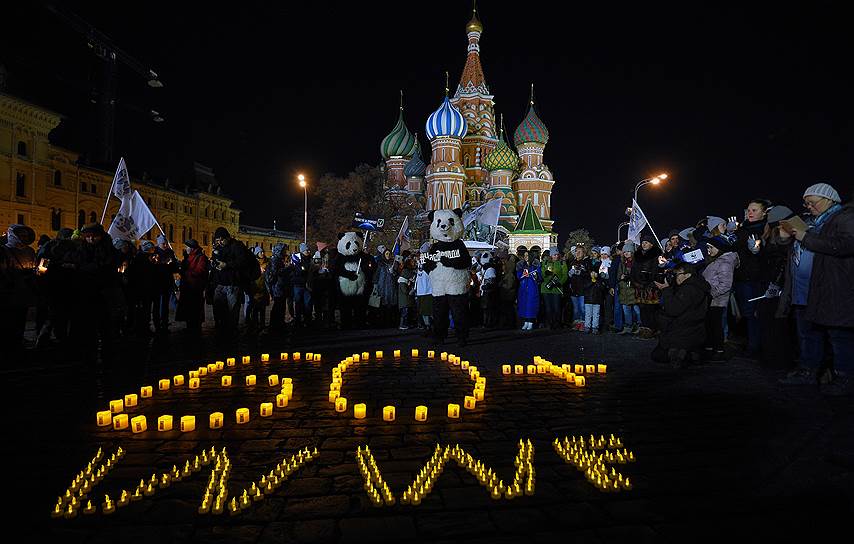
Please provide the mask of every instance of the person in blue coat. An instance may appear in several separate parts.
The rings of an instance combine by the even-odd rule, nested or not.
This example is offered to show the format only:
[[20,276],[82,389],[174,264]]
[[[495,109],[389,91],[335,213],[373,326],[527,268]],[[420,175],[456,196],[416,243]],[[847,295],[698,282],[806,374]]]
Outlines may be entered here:
[[540,290],[539,285],[542,280],[542,273],[538,259],[533,261],[529,252],[525,252],[522,260],[516,266],[516,275],[519,281],[517,300],[518,308],[518,313],[523,322],[522,330],[533,330],[535,321],[539,313],[540,299]]

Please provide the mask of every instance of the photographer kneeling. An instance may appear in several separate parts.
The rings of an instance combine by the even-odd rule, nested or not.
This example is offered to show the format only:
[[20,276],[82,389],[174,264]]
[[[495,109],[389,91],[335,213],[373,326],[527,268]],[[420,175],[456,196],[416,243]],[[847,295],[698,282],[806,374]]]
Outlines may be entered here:
[[[660,315],[660,330],[659,343],[651,354],[652,360],[662,363],[670,363],[680,368],[690,357],[699,359],[699,353],[703,348],[706,337],[705,320],[710,301],[710,284],[700,275],[695,273],[695,269],[691,264],[682,262],[675,267],[671,276],[666,276],[663,283],[655,282],[661,293],[662,308]],[[674,280],[676,285],[670,285]]]

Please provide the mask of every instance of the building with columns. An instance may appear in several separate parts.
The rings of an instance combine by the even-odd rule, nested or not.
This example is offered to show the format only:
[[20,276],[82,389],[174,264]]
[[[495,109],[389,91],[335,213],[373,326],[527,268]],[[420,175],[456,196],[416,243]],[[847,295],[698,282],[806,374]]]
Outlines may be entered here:
[[522,210],[529,208],[537,221],[527,218],[524,230],[528,239],[535,235],[552,245],[557,245],[552,235],[551,194],[555,181],[552,173],[544,161],[544,151],[549,139],[549,132],[535,110],[533,87],[525,116],[513,133],[514,151],[505,137],[502,123],[497,123],[494,96],[490,93],[481,63],[481,40],[483,25],[474,9],[472,17],[466,26],[467,54],[460,81],[452,98],[446,85],[445,96],[438,109],[428,116],[426,133],[431,145],[431,157],[426,166],[420,154],[418,142],[406,126],[402,106],[397,124],[381,143],[381,152],[386,162],[387,186],[405,189],[408,193],[418,196],[426,210],[461,207],[465,204],[475,207],[495,198],[502,199],[499,228],[510,235],[521,222]]

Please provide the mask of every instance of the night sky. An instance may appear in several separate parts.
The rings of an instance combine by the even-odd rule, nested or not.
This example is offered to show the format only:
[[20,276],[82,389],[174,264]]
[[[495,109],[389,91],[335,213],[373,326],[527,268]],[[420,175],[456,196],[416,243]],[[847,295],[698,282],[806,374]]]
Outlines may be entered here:
[[[851,54],[854,45],[847,18],[830,6],[752,8],[646,3],[627,8],[618,4],[579,8],[580,3],[513,3],[481,0],[478,11],[482,22],[481,57],[486,79],[509,131],[513,131],[525,112],[530,85],[534,82],[538,112],[551,133],[544,159],[556,176],[551,211],[559,234],[584,226],[601,242],[612,242],[636,181],[663,171],[671,175],[665,186],[642,189],[639,201],[661,237],[669,228],[690,226],[702,215],[740,215],[748,198],[763,195],[799,210],[803,188],[817,181],[829,181],[847,198],[852,191]],[[116,156],[124,155],[134,177],[146,171],[163,178],[195,160],[213,167],[226,192],[236,199],[246,224],[295,228],[291,207],[302,208],[302,193],[293,178],[301,170],[313,178],[330,171],[344,175],[361,162],[377,164],[380,142],[396,122],[399,89],[404,89],[407,126],[423,135],[426,118],[440,103],[447,69],[455,90],[466,58],[465,26],[472,10],[467,0],[432,0],[428,2],[317,2],[196,4],[191,8],[174,3],[63,4],[111,37],[119,46],[158,72],[166,87],[155,91],[129,69],[119,69]],[[9,19],[0,38],[0,60],[11,74],[7,91],[68,116],[52,140],[77,151],[89,148],[94,112],[88,89],[98,86],[99,62],[88,50],[85,39],[37,4],[3,8]],[[167,122],[154,125],[144,113],[150,109],[161,111]]]

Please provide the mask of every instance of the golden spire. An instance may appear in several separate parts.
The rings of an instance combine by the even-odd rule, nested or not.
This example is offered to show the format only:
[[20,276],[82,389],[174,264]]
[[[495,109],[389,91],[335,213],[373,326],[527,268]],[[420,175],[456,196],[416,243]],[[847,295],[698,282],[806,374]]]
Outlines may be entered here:
[[500,139],[503,140],[504,136],[504,127],[503,112],[500,116]]
[[447,70],[445,73],[446,78],[446,82],[444,92],[445,90],[445,96],[448,97],[449,93],[449,74]]
[[476,0],[473,0],[473,11],[472,18],[466,26],[467,32],[475,32],[482,33],[483,27],[477,16],[476,5]]

